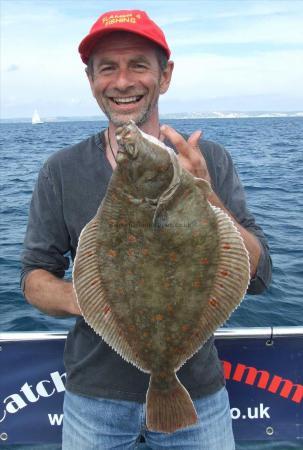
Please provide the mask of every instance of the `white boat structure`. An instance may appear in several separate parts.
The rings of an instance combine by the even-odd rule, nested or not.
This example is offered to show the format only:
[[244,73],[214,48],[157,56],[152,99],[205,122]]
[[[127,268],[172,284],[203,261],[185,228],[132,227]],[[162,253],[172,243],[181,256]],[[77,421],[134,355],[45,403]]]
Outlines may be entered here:
[[33,125],[40,124],[44,123],[41,119],[37,110],[38,109],[35,109],[32,117],[32,123]]

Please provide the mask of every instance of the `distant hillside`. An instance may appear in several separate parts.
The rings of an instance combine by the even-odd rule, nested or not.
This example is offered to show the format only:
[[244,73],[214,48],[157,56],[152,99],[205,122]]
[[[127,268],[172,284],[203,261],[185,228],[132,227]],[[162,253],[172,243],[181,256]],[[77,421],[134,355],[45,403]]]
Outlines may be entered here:
[[[160,119],[214,119],[212,118],[221,119],[261,118],[274,117],[282,118],[283,117],[303,117],[303,112],[295,111],[282,112],[266,111],[243,112],[231,111],[216,111],[214,112],[196,112],[172,113],[160,114]],[[43,122],[62,122],[85,121],[107,121],[107,118],[103,115],[98,116],[69,116],[47,117],[42,117]],[[16,118],[0,119],[0,123],[31,123],[31,118],[27,118]]]

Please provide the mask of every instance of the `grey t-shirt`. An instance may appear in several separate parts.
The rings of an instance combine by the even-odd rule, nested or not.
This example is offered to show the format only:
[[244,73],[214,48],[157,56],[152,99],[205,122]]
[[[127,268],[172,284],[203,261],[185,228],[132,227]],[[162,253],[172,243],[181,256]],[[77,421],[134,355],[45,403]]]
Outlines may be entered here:
[[[104,132],[101,132],[75,145],[56,152],[46,162],[40,171],[32,198],[22,258],[21,285],[23,289],[26,276],[29,272],[37,268],[44,269],[62,278],[69,266],[69,259],[66,255],[70,252],[72,259],[74,259],[81,230],[94,216],[105,194],[112,170],[105,153]],[[67,338],[64,355],[64,360],[67,372],[67,380],[66,389],[84,395],[137,401],[144,402],[148,385],[149,376],[125,361],[115,352],[79,317]],[[258,237],[262,246],[262,252],[256,276],[249,286],[248,293],[255,294],[262,292],[270,283],[271,275],[271,261],[265,236],[246,207],[245,195],[229,153],[219,145],[209,141],[201,140],[200,145],[208,167],[214,190],[241,225]],[[178,371],[178,376],[193,398],[216,392],[224,383],[223,372],[212,338]]]

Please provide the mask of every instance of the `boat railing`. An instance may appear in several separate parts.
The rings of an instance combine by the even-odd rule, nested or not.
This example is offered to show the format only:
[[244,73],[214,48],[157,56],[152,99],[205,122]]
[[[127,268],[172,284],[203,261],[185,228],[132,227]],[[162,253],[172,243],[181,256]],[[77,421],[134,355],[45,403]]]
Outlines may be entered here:
[[[303,326],[277,326],[273,327],[237,327],[219,328],[214,334],[216,338],[225,339],[254,338],[254,337],[268,339],[280,337],[303,336]],[[67,332],[57,331],[35,331],[13,332],[7,331],[9,332],[0,332],[0,341],[15,341],[48,340],[55,339],[53,340],[66,339],[67,335]]]

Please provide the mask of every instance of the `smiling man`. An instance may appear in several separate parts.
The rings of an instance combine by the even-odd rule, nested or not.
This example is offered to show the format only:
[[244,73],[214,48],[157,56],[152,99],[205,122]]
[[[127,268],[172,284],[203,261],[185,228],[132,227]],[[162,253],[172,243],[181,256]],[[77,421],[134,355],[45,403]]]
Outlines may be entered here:
[[[129,32],[116,32],[103,37],[102,41],[97,45],[89,59],[87,72],[93,94],[99,105],[110,121],[110,129],[123,124],[131,119],[148,131],[159,127],[158,116],[158,101],[159,95],[165,93],[169,86],[173,67],[172,61],[167,61],[165,67],[161,69],[158,61],[156,45],[144,38]],[[158,49],[159,59],[161,54]]]
[[117,144],[115,134],[116,128],[132,119],[145,132],[162,139],[174,148],[183,167],[194,175],[210,182],[213,188],[209,201],[225,210],[242,235],[250,257],[251,280],[248,292],[252,294],[260,293],[268,286],[271,276],[271,263],[265,236],[246,207],[244,192],[228,153],[218,144],[200,139],[202,133],[197,131],[187,139],[171,127],[160,126],[158,106],[159,96],[166,92],[170,84],[174,65],[170,59],[170,51],[162,30],[142,11],[114,11],[101,15],[79,47],[80,55],[86,66],[86,71],[92,92],[99,106],[109,119],[108,128],[74,146],[63,149],[50,157],[42,168],[33,194],[22,260],[23,264],[21,282],[27,300],[42,311],[55,316],[76,315],[77,320],[67,339],[64,357],[67,374],[66,392],[64,404],[63,450],[124,449],[134,448],[142,434],[151,448],[223,450],[234,449],[228,398],[221,366],[212,338],[178,372],[179,379],[189,392],[195,404],[199,419],[197,424],[173,433],[158,433],[145,429],[145,400],[149,376],[126,362],[107,345],[85,322],[78,307],[72,284],[62,279],[68,266],[66,255],[69,251],[74,259],[81,230],[94,216],[105,194],[112,172],[116,165]]

